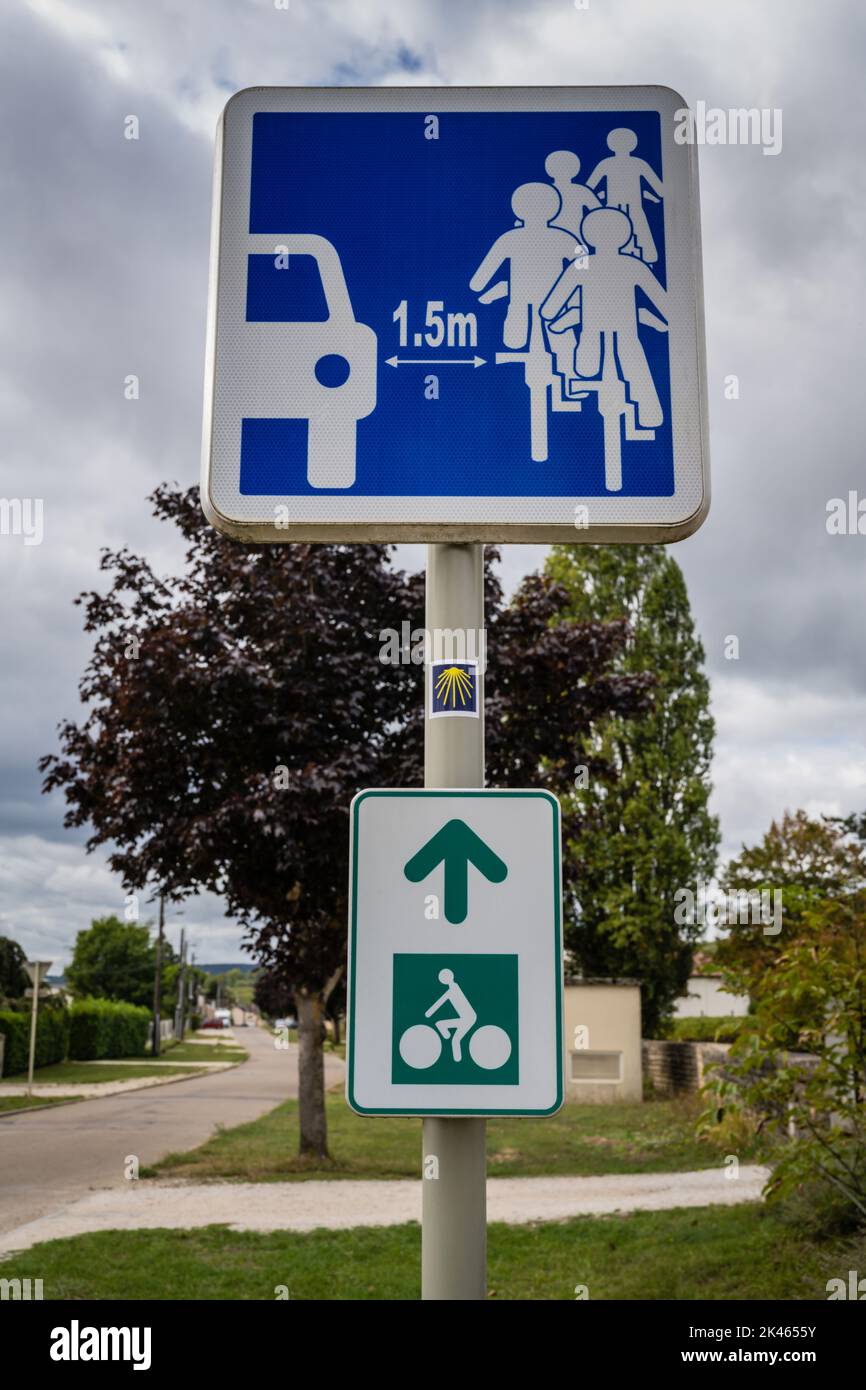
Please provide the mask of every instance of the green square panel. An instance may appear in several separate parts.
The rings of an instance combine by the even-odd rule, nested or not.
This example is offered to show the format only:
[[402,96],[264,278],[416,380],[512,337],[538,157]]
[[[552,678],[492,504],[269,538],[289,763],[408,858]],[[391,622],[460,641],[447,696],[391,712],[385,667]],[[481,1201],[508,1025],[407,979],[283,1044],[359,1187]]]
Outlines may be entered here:
[[516,954],[438,954],[400,953],[393,956],[392,1084],[513,1085],[519,1084],[518,958]]

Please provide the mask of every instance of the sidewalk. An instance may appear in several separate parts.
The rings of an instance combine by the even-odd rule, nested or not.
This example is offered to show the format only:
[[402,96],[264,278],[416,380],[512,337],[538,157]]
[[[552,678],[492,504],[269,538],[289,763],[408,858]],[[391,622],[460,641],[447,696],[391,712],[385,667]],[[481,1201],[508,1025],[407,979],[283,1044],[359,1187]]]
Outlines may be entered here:
[[[121,1080],[86,1083],[33,1083],[32,1096],[40,1098],[77,1097],[93,1098],[169,1084],[176,1081],[188,1080],[205,1072],[221,1071],[243,1064],[234,1062],[208,1063],[201,1064],[193,1062],[170,1064],[132,1062],[130,1063],[112,1062],[93,1065],[167,1066],[174,1065],[177,1069],[177,1074],[134,1078],[126,1081]],[[26,1096],[30,1090],[26,1083],[0,1083],[0,1098]]]
[[153,1058],[148,1057],[144,1059],[109,1059],[80,1062],[76,1065],[98,1067],[104,1066],[121,1067],[140,1067],[144,1066],[156,1068],[168,1067],[181,1068],[188,1068],[194,1070],[225,1068],[225,1066],[242,1064],[242,1059],[225,1059],[221,1061],[210,1061],[191,1059],[173,1061],[168,1057]]
[[[92,1193],[0,1236],[0,1255],[29,1247],[38,1242],[96,1231],[156,1228],[185,1229],[217,1224],[248,1231],[343,1229],[360,1226],[388,1226],[421,1221],[421,1181],[299,1181],[287,1183],[177,1183],[140,1181]],[[488,1180],[488,1220],[520,1225],[540,1221],[560,1221],[571,1217],[633,1211],[734,1204],[758,1201],[769,1170],[755,1165],[742,1166],[735,1180],[726,1168],[677,1173],[536,1178],[496,1178]]]

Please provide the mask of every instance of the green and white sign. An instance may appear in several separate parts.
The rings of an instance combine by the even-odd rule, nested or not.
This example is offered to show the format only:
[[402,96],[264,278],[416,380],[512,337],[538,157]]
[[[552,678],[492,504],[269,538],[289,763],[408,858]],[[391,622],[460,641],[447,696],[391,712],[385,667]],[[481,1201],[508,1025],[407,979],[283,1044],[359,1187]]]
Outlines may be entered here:
[[560,812],[556,797],[540,790],[365,790],[353,799],[351,814],[351,875],[347,1099],[362,1114],[445,1115],[551,1114],[563,1100]]

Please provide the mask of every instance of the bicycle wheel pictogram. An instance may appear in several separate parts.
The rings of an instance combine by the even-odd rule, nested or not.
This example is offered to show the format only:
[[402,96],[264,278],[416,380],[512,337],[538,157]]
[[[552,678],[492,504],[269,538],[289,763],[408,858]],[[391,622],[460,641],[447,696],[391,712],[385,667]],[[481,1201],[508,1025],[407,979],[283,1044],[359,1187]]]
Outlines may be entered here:
[[[511,1041],[506,1031],[495,1025],[484,1025],[471,1032],[468,1041],[469,1055],[476,1066],[485,1070],[496,1070],[505,1065],[511,1055],[512,1049]],[[406,1029],[399,1041],[400,1056],[406,1064],[416,1070],[426,1070],[438,1061],[442,1051],[443,1041],[437,1029],[425,1024],[418,1024]]]
[[418,1024],[407,1029],[402,1035],[399,1042],[400,1056],[406,1064],[414,1069],[421,1070],[429,1068],[439,1059],[442,1049],[442,1040],[435,1028],[425,1024]]
[[496,1070],[505,1064],[511,1055],[512,1047],[510,1038],[505,1030],[495,1025],[483,1025],[469,1036],[468,1047],[471,1058],[476,1065],[485,1070]]

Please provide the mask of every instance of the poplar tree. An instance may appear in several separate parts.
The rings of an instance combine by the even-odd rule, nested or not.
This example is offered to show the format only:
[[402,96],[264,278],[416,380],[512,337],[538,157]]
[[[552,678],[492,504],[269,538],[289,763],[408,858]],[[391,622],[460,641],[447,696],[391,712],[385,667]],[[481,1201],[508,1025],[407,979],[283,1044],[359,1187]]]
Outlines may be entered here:
[[[554,546],[547,563],[547,573],[569,591],[568,617],[583,621],[627,620],[630,634],[614,659],[614,668],[624,673],[650,672],[656,679],[653,710],[639,720],[623,719],[616,712],[594,723],[583,741],[584,755],[576,766],[573,792],[575,833],[566,850],[574,861],[573,888],[566,916],[566,946],[579,970],[586,976],[639,978],[642,985],[643,1035],[656,1035],[690,976],[694,945],[702,930],[698,923],[675,924],[675,892],[713,877],[720,838],[717,818],[709,812],[711,758],[714,733],[702,645],[695,632],[685,582],[678,564],[662,546]],[[611,772],[593,771],[593,758],[608,766]]]

